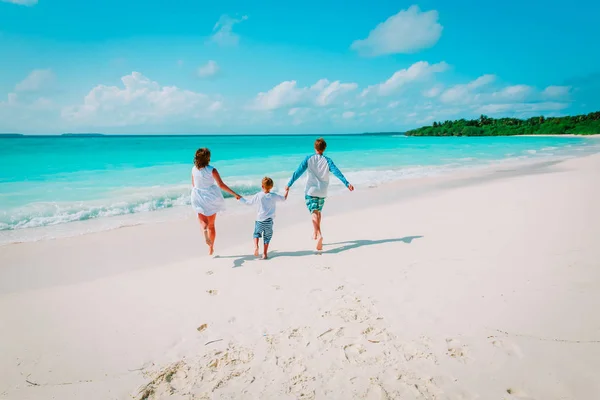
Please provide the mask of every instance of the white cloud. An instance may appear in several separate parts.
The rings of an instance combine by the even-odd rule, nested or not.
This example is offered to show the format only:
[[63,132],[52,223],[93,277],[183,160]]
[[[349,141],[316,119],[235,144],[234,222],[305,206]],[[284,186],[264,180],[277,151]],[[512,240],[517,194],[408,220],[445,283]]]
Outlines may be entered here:
[[20,92],[36,92],[48,87],[55,79],[55,75],[51,70],[47,69],[37,69],[39,70],[34,70],[22,81],[18,83],[15,87],[15,91]]
[[533,93],[534,90],[535,89],[527,85],[516,85],[512,86],[509,86],[497,92],[492,93],[492,97],[496,99],[500,99],[506,101],[508,100],[513,101],[517,101],[526,99],[529,95]]
[[254,101],[254,108],[262,110],[271,110],[294,105],[300,102],[307,88],[297,88],[297,81],[284,81],[266,92],[262,92],[258,94]]
[[[296,107],[290,109],[287,114],[291,119],[293,125],[300,125],[312,119],[316,119],[320,116],[315,115],[314,111],[310,108],[306,107]],[[307,117],[311,116],[311,118]]]
[[214,101],[208,108],[207,110],[211,112],[215,112],[220,110],[223,109],[223,102],[221,101]]
[[347,111],[342,114],[342,115],[343,118],[348,119],[353,118],[355,116],[355,112],[349,111]]
[[513,114],[517,113],[519,114],[546,111],[557,111],[562,110],[568,107],[569,103],[549,102],[543,102],[539,103],[516,103],[494,104],[488,104],[478,107],[475,111],[476,113],[493,115],[496,114],[504,114],[509,113]]
[[567,96],[570,92],[571,87],[569,86],[549,86],[543,91],[543,95],[547,97],[556,98],[563,97]]
[[14,108],[17,107],[22,109],[37,110],[47,110],[55,107],[54,102],[49,99],[42,97],[35,97],[27,95],[23,96],[17,93],[12,92],[7,94],[7,101],[0,101],[0,107],[10,107]]
[[36,5],[38,2],[38,0],[0,0],[0,1],[4,2],[11,3],[19,5],[30,6]]
[[430,64],[424,61],[420,61],[411,65],[409,68],[400,70],[394,73],[389,79],[382,83],[371,86],[364,90],[361,96],[366,96],[373,93],[382,96],[387,96],[392,94],[405,85],[412,82],[428,78],[434,74],[447,70],[448,66],[445,62],[443,62],[436,64]]
[[[324,106],[330,105],[335,99],[341,96],[346,93],[356,90],[359,86],[355,83],[340,83],[340,81],[335,81],[324,87],[318,95],[316,99],[317,105]],[[318,81],[320,82],[324,80]]]
[[220,69],[217,63],[213,60],[209,60],[205,65],[199,67],[197,71],[198,76],[202,78],[205,78],[210,77],[216,75],[219,71]]
[[484,75],[466,84],[459,84],[452,87],[443,92],[440,97],[441,101],[445,103],[468,103],[477,98],[477,91],[493,82],[496,78],[495,75]]
[[427,90],[423,91],[423,96],[428,98],[432,98],[436,97],[440,95],[443,89],[444,88],[440,85],[437,85]]
[[248,19],[248,17],[244,16],[239,19],[232,18],[227,15],[222,15],[215,25],[213,29],[213,33],[211,37],[210,36],[210,41],[219,45],[224,46],[236,46],[239,42],[239,35],[233,33],[233,26],[239,23]]
[[434,10],[425,12],[421,12],[418,6],[414,5],[409,8],[389,17],[386,21],[379,24],[371,31],[366,39],[357,40],[352,43],[351,48],[364,55],[375,56],[387,54],[406,53],[413,53],[421,49],[428,48],[436,44],[441,36],[443,28],[438,22],[438,12]]
[[99,85],[94,88],[85,96],[83,104],[63,108],[62,117],[71,122],[93,126],[122,126],[161,122],[168,120],[180,120],[202,118],[209,118],[222,107],[221,101],[210,97],[204,94],[178,88],[174,86],[162,86],[137,72],[133,72],[121,78],[124,87]]
[[252,108],[262,110],[272,110],[304,104],[305,105],[313,104],[322,107],[332,105],[335,101],[343,98],[345,94],[357,89],[358,85],[355,83],[341,83],[340,81],[330,82],[326,79],[321,79],[310,87],[298,87],[296,81],[285,81],[279,84],[268,91],[259,93],[254,100]]
[[0,101],[0,106],[4,107],[17,105],[18,101],[18,95],[15,93],[8,93],[6,101]]

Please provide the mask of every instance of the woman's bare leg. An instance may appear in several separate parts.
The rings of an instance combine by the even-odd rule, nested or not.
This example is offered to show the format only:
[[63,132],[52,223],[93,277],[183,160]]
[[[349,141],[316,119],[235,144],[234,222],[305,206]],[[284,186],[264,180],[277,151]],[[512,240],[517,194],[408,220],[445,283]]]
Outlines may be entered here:
[[216,230],[215,223],[217,215],[218,214],[214,214],[214,215],[207,217],[208,221],[207,227],[208,231],[209,238],[211,243],[209,245],[209,255],[212,255],[214,251],[214,245],[216,238]]
[[209,246],[213,245],[212,244],[208,230],[209,218],[202,214],[198,213],[198,219],[200,223],[202,229],[206,244]]

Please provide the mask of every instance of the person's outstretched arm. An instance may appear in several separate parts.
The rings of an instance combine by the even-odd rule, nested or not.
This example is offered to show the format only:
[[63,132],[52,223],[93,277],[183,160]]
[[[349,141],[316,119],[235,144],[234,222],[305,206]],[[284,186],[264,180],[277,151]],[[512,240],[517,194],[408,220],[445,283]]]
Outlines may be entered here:
[[242,197],[239,195],[227,186],[222,180],[217,170],[213,169],[212,173],[213,177],[217,183],[220,188],[233,196],[238,200]]
[[307,156],[301,163],[296,170],[290,179],[286,187],[286,190],[290,190],[289,189],[300,176],[307,170],[308,166],[308,161],[311,156]]
[[248,199],[241,197],[238,200],[242,203],[248,205],[254,205],[256,202],[258,198],[258,194],[255,194],[255,195]]
[[288,192],[286,192],[286,195],[282,195],[275,193],[273,193],[274,197],[276,201],[286,201]]
[[332,159],[326,157],[330,171],[351,191],[353,191],[354,187],[348,182],[342,173],[337,167],[334,163]]

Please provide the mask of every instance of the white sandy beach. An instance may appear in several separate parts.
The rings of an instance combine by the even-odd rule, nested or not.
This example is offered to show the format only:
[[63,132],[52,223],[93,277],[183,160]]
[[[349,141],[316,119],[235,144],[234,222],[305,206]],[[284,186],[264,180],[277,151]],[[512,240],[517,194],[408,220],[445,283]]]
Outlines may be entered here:
[[314,255],[309,216],[298,197],[279,208],[270,261],[256,261],[250,255],[253,214],[225,216],[218,221],[217,258],[208,258],[195,220],[144,225],[76,237],[0,246],[0,399],[61,399],[487,399],[590,400],[600,398],[600,186],[600,154],[558,163],[544,163],[516,169],[405,181],[330,198],[324,209],[325,252]]

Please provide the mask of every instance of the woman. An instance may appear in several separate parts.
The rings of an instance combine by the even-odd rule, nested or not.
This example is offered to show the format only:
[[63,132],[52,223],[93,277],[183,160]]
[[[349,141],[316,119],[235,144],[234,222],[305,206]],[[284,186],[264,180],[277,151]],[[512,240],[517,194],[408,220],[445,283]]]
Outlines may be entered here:
[[201,148],[196,151],[194,162],[194,166],[192,169],[192,181],[191,204],[197,214],[202,228],[206,243],[209,247],[209,255],[213,254],[216,235],[215,223],[217,212],[225,210],[225,201],[220,189],[229,193],[237,199],[241,197],[227,186],[222,180],[219,174],[215,168],[209,165],[211,154],[209,148]]

